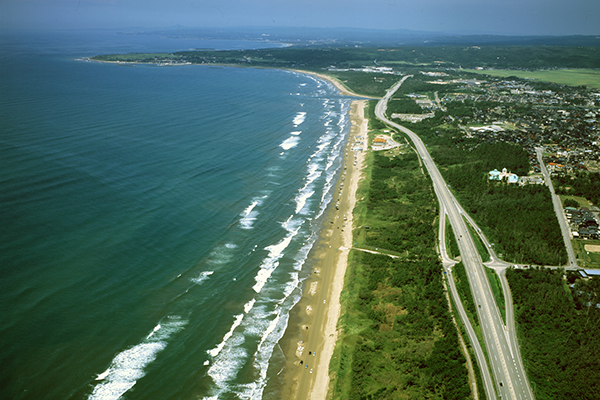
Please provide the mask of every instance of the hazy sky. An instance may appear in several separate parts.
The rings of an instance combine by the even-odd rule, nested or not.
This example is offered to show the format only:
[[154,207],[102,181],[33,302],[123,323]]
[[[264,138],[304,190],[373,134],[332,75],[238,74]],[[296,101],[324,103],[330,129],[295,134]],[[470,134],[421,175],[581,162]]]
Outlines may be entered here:
[[96,0],[95,0],[0,0],[0,27],[76,28],[88,27],[97,28],[158,27],[170,27],[178,24],[190,27],[266,26],[323,27],[349,27],[417,30],[426,31],[540,35],[600,34],[600,0]]

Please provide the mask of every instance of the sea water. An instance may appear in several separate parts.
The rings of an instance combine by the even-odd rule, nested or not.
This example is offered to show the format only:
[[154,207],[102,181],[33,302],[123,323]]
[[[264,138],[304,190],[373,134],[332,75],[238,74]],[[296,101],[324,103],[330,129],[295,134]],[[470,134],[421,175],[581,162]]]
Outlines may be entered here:
[[148,65],[124,66],[86,61],[84,57],[97,54],[186,50],[192,48],[234,49],[273,46],[265,43],[201,40],[87,31],[42,33],[3,32],[0,51],[0,399],[260,399],[273,371],[273,360],[282,356],[277,344],[287,326],[290,310],[299,298],[303,279],[308,275],[307,256],[317,238],[341,163],[342,148],[349,129],[348,99],[338,95],[330,84],[303,74],[279,70],[201,66],[164,67]]

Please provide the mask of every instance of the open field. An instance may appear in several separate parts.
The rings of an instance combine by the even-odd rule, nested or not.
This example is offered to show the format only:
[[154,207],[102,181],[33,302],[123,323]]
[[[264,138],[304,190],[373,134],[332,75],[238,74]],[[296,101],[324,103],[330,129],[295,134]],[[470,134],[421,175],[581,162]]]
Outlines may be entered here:
[[586,251],[591,252],[600,252],[600,245],[596,245],[586,244],[584,247]]
[[578,86],[584,85],[600,90],[600,70],[584,69],[562,69],[558,70],[547,70],[529,71],[507,70],[464,70],[475,73],[501,77],[515,76],[521,78],[535,79],[540,81],[556,83],[561,85]]
[[597,250],[600,249],[600,240],[583,240],[573,239],[572,241],[574,250],[578,259],[583,260],[583,264],[579,263],[581,267],[590,268],[600,268],[600,252]]

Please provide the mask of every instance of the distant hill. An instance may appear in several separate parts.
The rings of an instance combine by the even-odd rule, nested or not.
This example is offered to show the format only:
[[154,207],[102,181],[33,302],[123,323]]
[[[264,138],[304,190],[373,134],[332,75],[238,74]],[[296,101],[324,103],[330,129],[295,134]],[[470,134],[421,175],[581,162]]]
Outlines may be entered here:
[[567,36],[519,36],[476,34],[458,34],[438,32],[416,31],[403,29],[391,30],[352,28],[277,27],[246,27],[224,28],[192,28],[180,26],[158,30],[152,30],[121,32],[125,34],[163,35],[170,37],[198,37],[210,39],[254,40],[284,42],[298,45],[371,46],[432,46],[455,45],[493,45],[497,46],[520,45],[578,46],[600,46],[600,36],[573,35]]

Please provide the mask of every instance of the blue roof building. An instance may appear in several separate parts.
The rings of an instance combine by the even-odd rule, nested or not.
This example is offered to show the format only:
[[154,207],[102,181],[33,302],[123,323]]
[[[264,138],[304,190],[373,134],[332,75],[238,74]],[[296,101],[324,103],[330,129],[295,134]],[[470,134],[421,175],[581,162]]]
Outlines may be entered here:
[[500,181],[501,179],[500,175],[501,175],[500,171],[496,170],[498,169],[493,169],[495,170],[489,172],[489,180],[496,180]]

